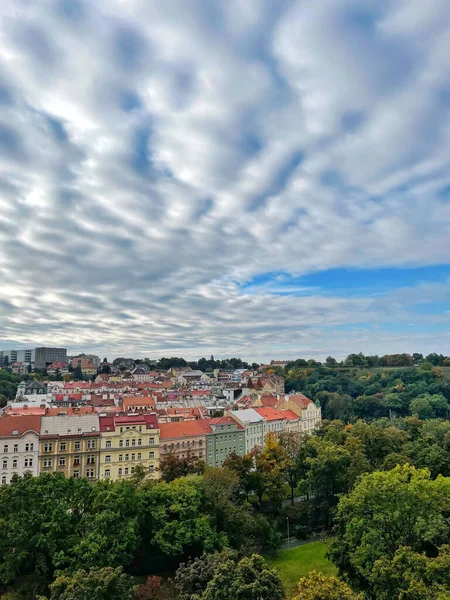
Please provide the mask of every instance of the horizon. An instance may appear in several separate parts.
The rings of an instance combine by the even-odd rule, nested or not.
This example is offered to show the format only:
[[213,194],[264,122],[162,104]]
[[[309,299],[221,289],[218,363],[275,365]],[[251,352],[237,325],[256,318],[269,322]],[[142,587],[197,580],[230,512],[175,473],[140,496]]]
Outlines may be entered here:
[[0,11],[0,340],[5,347],[61,346],[105,356],[238,356],[258,362],[302,356],[323,360],[329,355],[340,360],[352,352],[375,354],[450,352],[450,61],[446,50],[450,33],[450,3],[439,0],[427,4],[370,0],[363,5],[355,0],[315,2],[311,0],[228,2],[164,0],[97,1],[53,0],[44,3],[2,0]]

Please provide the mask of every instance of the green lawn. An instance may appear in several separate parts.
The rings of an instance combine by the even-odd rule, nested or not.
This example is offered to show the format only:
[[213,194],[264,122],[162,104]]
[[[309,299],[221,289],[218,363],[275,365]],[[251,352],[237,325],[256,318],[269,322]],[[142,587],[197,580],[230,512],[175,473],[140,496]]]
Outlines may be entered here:
[[266,555],[264,557],[269,565],[275,568],[283,582],[286,592],[290,593],[300,578],[306,575],[314,569],[327,575],[334,575],[336,572],[336,568],[325,556],[327,545],[323,542],[319,541],[315,541],[286,550],[280,550],[276,556]]

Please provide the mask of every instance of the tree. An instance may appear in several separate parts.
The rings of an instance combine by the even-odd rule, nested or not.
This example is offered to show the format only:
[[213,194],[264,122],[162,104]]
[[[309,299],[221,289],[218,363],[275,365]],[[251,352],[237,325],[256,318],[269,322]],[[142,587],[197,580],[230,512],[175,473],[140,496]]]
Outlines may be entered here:
[[261,464],[264,474],[265,492],[271,504],[272,510],[276,513],[280,511],[285,497],[285,472],[287,465],[287,458],[286,453],[280,442],[279,437],[274,433],[269,433],[266,435],[264,448],[260,456]]
[[202,598],[209,581],[213,579],[214,575],[220,564],[230,561],[235,564],[237,558],[236,554],[228,549],[226,549],[221,552],[217,552],[203,555],[180,565],[177,570],[174,580],[175,586],[179,594],[179,600],[197,600]]
[[73,373],[73,379],[76,380],[83,380],[83,373],[80,365],[79,364],[74,368]]
[[354,593],[352,589],[343,581],[336,577],[330,577],[316,571],[312,571],[307,577],[301,578],[294,593],[292,600],[359,600],[361,596]]
[[149,576],[144,583],[138,586],[136,592],[136,600],[172,600],[172,595],[170,591],[163,583],[161,577],[157,576]]
[[241,456],[233,452],[225,460],[222,466],[229,469],[235,473],[239,480],[239,492],[245,495],[248,500],[249,494],[253,491],[253,483],[252,474],[254,467],[253,456],[251,453]]
[[110,567],[103,568],[94,568],[88,571],[82,570],[78,570],[71,575],[60,572],[56,574],[56,578],[50,587],[50,600],[134,600],[136,587],[133,585],[131,577],[123,573],[122,567],[118,567],[114,569]]
[[300,474],[298,466],[298,456],[299,456],[302,444],[302,439],[297,432],[282,432],[279,436],[279,442],[281,447],[284,451],[283,462],[283,471],[285,479],[289,486],[291,491],[291,504],[294,505],[295,490],[300,478]]
[[337,363],[336,359],[330,356],[328,356],[325,362],[326,366],[331,367],[333,367],[337,365]]
[[205,466],[204,461],[198,459],[196,455],[189,450],[187,451],[186,457],[179,457],[174,453],[170,452],[160,459],[160,466],[161,476],[164,481],[169,482],[180,477],[192,474],[200,474],[204,472]]
[[329,555],[348,580],[363,589],[371,589],[371,578],[375,562],[384,557],[388,560],[392,560],[400,546],[406,546],[415,552],[422,552],[446,542],[449,538],[449,528],[447,516],[450,505],[450,479],[439,477],[433,482],[428,471],[415,469],[407,464],[386,472],[377,472],[365,475],[350,493],[340,499],[336,519],[336,536],[329,550]]

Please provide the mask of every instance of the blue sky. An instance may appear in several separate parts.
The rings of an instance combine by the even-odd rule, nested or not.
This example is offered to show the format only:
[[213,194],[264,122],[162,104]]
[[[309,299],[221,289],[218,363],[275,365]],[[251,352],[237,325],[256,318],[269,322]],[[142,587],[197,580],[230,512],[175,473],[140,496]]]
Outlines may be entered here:
[[251,359],[344,356],[351,352],[450,352],[450,55],[450,6],[446,0],[412,3],[405,0],[279,0],[153,0],[50,0],[46,2],[2,0],[0,8],[0,348],[56,344],[109,356],[238,355]]

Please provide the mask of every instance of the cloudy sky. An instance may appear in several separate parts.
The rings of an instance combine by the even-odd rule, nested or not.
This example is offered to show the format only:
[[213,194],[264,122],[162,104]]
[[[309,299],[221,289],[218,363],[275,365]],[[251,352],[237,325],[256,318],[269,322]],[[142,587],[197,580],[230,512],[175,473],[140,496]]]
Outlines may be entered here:
[[57,345],[114,356],[235,355],[262,360],[270,358],[344,356],[351,352],[437,351],[450,355],[450,5],[448,0],[320,0],[0,0],[0,348]]

